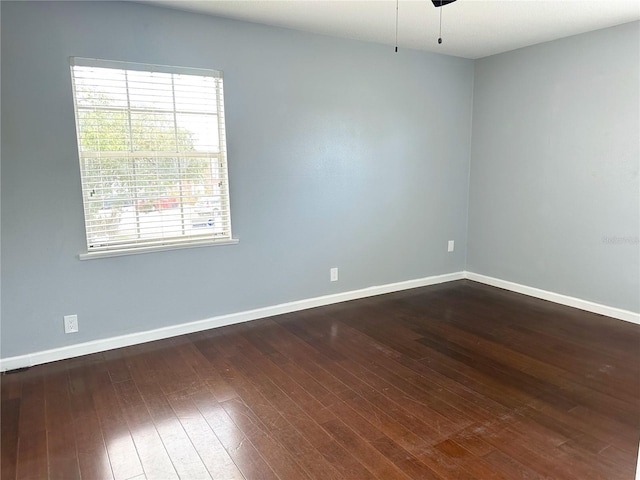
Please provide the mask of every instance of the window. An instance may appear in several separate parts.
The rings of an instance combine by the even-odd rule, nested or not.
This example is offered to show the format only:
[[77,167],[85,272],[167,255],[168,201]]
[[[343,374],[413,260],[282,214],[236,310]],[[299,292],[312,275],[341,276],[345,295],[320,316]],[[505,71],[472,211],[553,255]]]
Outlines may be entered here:
[[132,253],[173,247],[232,242],[226,155],[222,73],[218,71],[116,62],[75,57],[70,60],[77,131],[88,254],[80,258]]

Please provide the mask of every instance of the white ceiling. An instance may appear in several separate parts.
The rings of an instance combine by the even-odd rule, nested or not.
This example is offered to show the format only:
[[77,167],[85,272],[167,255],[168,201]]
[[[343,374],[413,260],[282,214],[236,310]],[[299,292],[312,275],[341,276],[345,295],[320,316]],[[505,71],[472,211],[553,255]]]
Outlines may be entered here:
[[[398,48],[410,48],[475,59],[551,40],[633,21],[640,19],[640,0],[459,0],[442,8],[442,45],[437,44],[440,9],[433,6],[431,0],[399,0]],[[146,3],[269,25],[385,44],[392,47],[395,43],[396,0],[171,0],[139,0]]]

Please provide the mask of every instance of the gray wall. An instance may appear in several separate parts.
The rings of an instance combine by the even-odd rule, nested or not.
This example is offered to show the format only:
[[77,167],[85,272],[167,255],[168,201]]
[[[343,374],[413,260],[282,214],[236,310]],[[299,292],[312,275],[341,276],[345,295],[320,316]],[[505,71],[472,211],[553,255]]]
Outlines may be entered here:
[[[2,358],[337,292],[463,270],[465,254],[473,65],[472,61],[408,50],[394,54],[392,48],[133,4],[82,2],[2,2],[1,6],[2,206]],[[181,250],[87,261],[78,261],[77,254],[85,249],[80,183],[68,57],[77,56],[219,69],[224,70],[233,228],[240,245]],[[62,315],[79,314],[80,333],[63,335]],[[329,283],[329,267],[340,267],[340,282]],[[456,239],[456,252],[446,253],[448,239]]]
[[482,59],[475,63],[472,154],[469,201],[469,237],[466,270],[636,312],[640,311],[639,212],[639,135],[640,87],[639,70],[640,50],[639,23],[635,22]]

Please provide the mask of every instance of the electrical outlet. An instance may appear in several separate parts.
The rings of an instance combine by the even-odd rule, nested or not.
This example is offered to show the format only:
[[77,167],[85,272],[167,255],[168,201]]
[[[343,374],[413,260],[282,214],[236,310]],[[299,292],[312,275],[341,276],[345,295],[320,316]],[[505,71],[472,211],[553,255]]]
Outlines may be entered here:
[[333,282],[338,281],[338,268],[336,267],[334,267],[330,269],[330,281]]
[[454,250],[454,240],[449,240],[448,243],[448,252],[453,252]]
[[77,315],[67,315],[65,316],[64,317],[64,329],[66,334],[78,332],[79,328],[78,327],[78,319]]

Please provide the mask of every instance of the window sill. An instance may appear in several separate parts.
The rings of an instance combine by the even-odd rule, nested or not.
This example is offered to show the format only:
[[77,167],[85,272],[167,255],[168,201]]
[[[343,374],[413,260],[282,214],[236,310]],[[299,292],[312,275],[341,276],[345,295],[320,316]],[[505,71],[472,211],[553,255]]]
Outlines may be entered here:
[[239,239],[227,239],[223,240],[208,240],[204,241],[181,244],[141,247],[117,250],[105,250],[92,252],[82,253],[79,254],[79,260],[90,260],[104,258],[124,256],[150,253],[162,251],[215,246],[230,245],[234,245],[239,243]]

